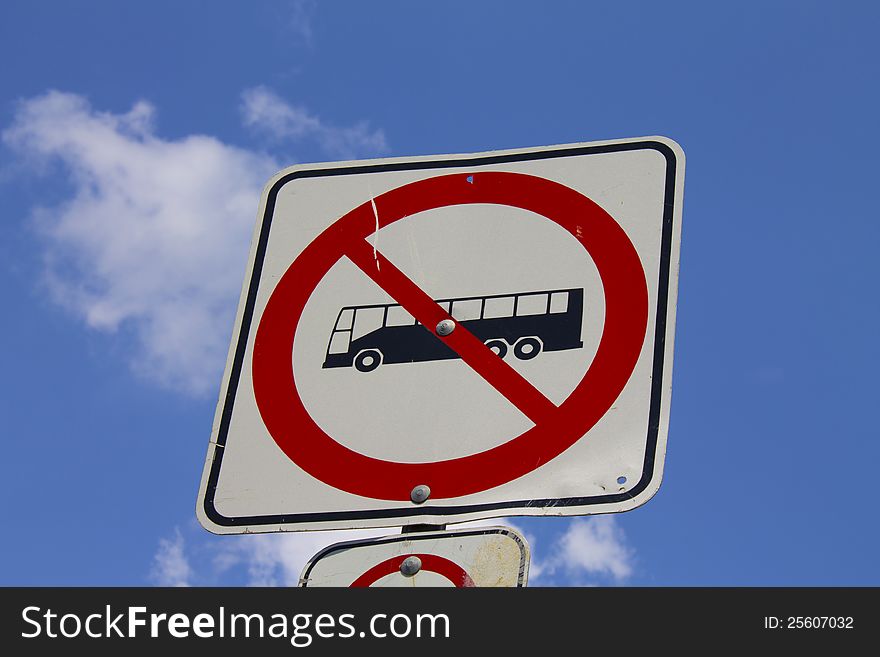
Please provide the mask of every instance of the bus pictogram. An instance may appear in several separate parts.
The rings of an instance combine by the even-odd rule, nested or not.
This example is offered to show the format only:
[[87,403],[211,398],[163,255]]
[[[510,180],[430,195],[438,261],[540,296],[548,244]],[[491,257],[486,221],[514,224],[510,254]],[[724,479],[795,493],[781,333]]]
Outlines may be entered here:
[[[454,320],[469,331],[502,359],[511,351],[519,360],[531,360],[542,352],[578,349],[584,345],[581,339],[584,289],[578,288],[552,290],[435,300]],[[354,367],[361,372],[371,372],[381,365],[433,361],[460,358],[459,354],[437,338],[433,331],[423,326],[399,304],[375,304],[343,307],[338,314],[329,341],[323,368]]]

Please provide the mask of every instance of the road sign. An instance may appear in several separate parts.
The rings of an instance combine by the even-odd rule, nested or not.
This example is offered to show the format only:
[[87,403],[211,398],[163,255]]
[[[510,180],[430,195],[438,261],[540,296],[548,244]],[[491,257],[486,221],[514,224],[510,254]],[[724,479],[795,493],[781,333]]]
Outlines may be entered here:
[[684,160],[680,147],[666,138],[649,138],[487,153],[298,166],[278,173],[264,192],[200,492],[199,517],[205,528],[221,533],[445,523],[505,515],[567,515],[624,511],[648,500],[660,486],[668,425]]
[[529,546],[523,537],[512,529],[501,527],[484,528],[436,532],[419,532],[366,540],[339,543],[324,549],[307,563],[300,578],[300,587],[523,587],[528,583]]

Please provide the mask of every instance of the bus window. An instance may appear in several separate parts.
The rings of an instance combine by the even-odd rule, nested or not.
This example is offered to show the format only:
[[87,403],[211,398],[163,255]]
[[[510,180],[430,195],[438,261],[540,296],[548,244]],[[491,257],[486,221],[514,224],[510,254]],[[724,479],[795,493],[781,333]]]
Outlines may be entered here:
[[486,298],[485,304],[484,319],[511,317],[513,315],[514,301],[514,297],[499,297],[495,298]]
[[569,292],[555,292],[551,294],[550,313],[565,313],[568,309]]
[[382,327],[384,318],[385,307],[368,307],[366,308],[358,308],[354,321],[354,329],[352,339],[354,340]]
[[350,346],[349,331],[340,331],[332,333],[330,344],[328,349],[328,353],[333,354],[347,353]]
[[456,320],[461,321],[476,320],[480,319],[482,299],[467,299],[465,300],[458,300],[453,302],[452,311],[452,317]]
[[396,306],[389,306],[386,322],[386,326],[407,326],[416,324],[413,316],[403,308],[400,306],[394,305]]
[[354,312],[353,308],[345,308],[341,310],[336,326],[336,330],[350,330],[352,325],[352,320]]
[[517,305],[517,316],[534,315],[546,314],[547,310],[548,294],[540,294],[526,295],[519,297]]

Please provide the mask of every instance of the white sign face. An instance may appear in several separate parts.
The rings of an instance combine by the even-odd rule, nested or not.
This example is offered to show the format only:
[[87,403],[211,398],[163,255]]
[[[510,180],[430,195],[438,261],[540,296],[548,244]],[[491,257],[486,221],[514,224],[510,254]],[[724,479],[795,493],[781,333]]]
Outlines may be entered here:
[[368,540],[339,543],[324,549],[309,561],[300,578],[300,587],[523,587],[527,585],[529,562],[529,546],[521,535],[509,528],[492,527],[466,530],[402,534]]
[[477,154],[297,166],[280,172],[265,189],[203,477],[197,513],[203,525],[216,534],[446,523],[509,515],[575,515],[625,511],[646,502],[661,485],[670,397],[684,158],[678,144],[660,137]]

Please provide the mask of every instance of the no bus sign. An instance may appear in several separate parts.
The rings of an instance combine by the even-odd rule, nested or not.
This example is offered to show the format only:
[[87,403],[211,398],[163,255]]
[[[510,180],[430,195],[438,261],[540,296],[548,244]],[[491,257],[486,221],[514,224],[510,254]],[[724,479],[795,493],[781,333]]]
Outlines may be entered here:
[[198,514],[203,526],[218,533],[449,523],[505,515],[577,515],[628,510],[648,500],[660,486],[668,425],[684,161],[680,146],[665,138],[648,138],[485,153],[296,166],[278,173],[264,191],[200,491]]

